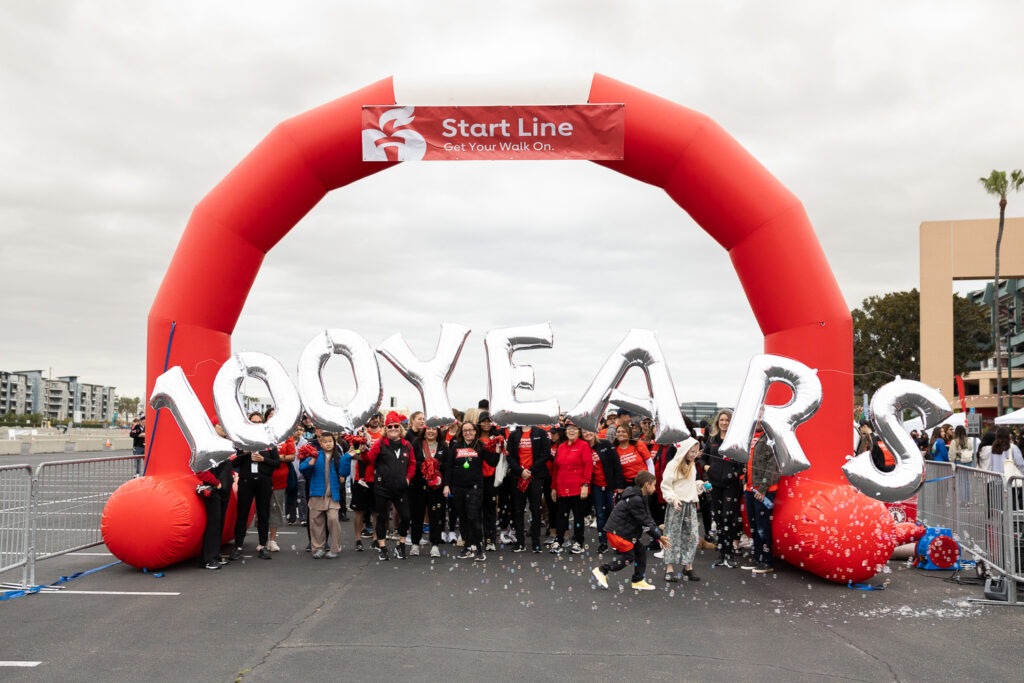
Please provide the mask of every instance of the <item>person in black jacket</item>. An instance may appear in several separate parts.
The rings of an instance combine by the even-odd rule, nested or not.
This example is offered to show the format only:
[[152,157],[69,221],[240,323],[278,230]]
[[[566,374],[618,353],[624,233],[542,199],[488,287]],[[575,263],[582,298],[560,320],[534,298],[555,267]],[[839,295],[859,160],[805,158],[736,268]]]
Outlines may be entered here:
[[413,452],[416,470],[409,486],[409,500],[412,523],[411,532],[411,555],[419,555],[419,546],[423,532],[422,520],[426,513],[429,527],[430,557],[439,557],[443,526],[445,499],[442,493],[443,481],[443,464],[448,460],[448,445],[440,435],[438,429],[431,427],[425,427],[422,438],[413,441]]
[[646,581],[644,577],[646,566],[646,550],[641,537],[645,531],[665,549],[671,546],[669,540],[663,537],[652,517],[646,499],[656,491],[656,476],[644,469],[636,475],[635,485],[624,490],[604,527],[610,544],[617,552],[613,561],[594,568],[592,572],[600,587],[608,589],[607,574],[621,570],[631,561],[634,565],[631,587],[636,590],[654,590],[654,586]]
[[[230,498],[233,481],[233,471],[230,457],[197,475],[202,485],[196,489],[203,502],[206,513],[206,519],[201,550],[201,566],[211,570],[217,570],[228,562],[220,554],[224,531],[224,521]],[[226,433],[214,417],[215,430],[223,438],[227,438]]]
[[599,539],[598,554],[604,553],[608,548],[604,526],[614,506],[614,494],[623,492],[625,485],[621,464],[616,448],[609,441],[597,438],[597,434],[589,431],[583,431],[583,438],[592,448],[594,455],[594,467],[592,471],[591,493],[595,509]]
[[487,449],[477,437],[477,426],[471,422],[466,422],[461,425],[461,436],[452,442],[444,476],[445,485],[443,493],[446,498],[450,493],[457,510],[465,546],[458,559],[472,558],[476,561],[486,560],[482,543],[482,511],[484,480],[483,467],[485,462],[493,468],[498,464],[499,456],[497,452]]
[[742,481],[745,469],[744,465],[719,454],[719,447],[723,443],[733,411],[725,409],[717,414],[712,424],[711,431],[701,459],[702,468],[711,484],[711,506],[717,531],[717,539],[719,558],[715,566],[734,568],[740,565],[732,558],[741,530],[740,505],[743,496]]
[[[281,463],[276,445],[269,448],[256,453],[238,450],[232,465],[239,475],[237,489],[237,514],[235,526],[235,548],[230,557],[233,561],[243,557],[243,545],[248,525],[248,513],[255,501],[258,537],[257,556],[268,561],[272,558],[268,548],[270,501],[272,494],[272,474]],[[250,422],[258,424],[264,421],[262,412],[254,411],[248,415]]]
[[375,533],[380,561],[389,560],[386,542],[387,518],[389,505],[393,505],[399,517],[397,530],[399,538],[395,553],[398,559],[406,559],[406,544],[410,521],[409,506],[407,494],[408,486],[415,472],[416,465],[411,444],[402,437],[401,415],[393,411],[386,416],[384,437],[375,443],[363,458],[363,462],[374,466],[374,491],[376,511]]
[[507,445],[508,473],[505,477],[512,481],[514,486],[512,522],[516,538],[513,552],[523,552],[525,548],[524,512],[528,501],[531,515],[530,530],[533,552],[540,553],[541,505],[545,490],[545,482],[550,478],[547,464],[551,457],[551,443],[547,432],[539,427],[529,427],[525,430],[520,426],[510,434]]

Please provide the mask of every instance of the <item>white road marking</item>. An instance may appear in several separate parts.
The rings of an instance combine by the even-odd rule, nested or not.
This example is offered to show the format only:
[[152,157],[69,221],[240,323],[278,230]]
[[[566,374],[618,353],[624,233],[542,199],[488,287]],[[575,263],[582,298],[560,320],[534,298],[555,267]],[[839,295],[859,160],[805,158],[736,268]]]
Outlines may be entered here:
[[71,594],[80,595],[123,595],[146,596],[180,596],[181,592],[158,592],[136,591],[96,591],[74,590],[61,590],[54,593],[41,593],[39,594],[58,595],[67,595]]
[[11,660],[9,661],[0,661],[0,667],[35,667],[41,664],[41,661],[19,661]]

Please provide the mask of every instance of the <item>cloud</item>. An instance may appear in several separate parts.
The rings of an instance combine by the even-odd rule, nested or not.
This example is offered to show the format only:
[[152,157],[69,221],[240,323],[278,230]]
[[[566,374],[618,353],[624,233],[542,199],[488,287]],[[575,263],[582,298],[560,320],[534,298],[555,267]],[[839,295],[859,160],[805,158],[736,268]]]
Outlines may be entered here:
[[[918,223],[928,219],[996,216],[996,205],[975,183],[989,169],[1021,166],[1022,68],[1016,48],[1022,9],[997,3],[937,7],[932,3],[834,5],[721,3],[706,7],[603,2],[486,4],[474,3],[314,3],[307,5],[181,3],[172,14],[156,2],[125,5],[94,3],[7,3],[0,12],[0,86],[8,105],[0,109],[0,225],[5,331],[0,341],[4,369],[49,368],[140,396],[144,391],[145,316],[193,206],[279,121],[393,73],[409,80],[463,77],[513,83],[600,71],[701,111],[724,126],[803,201],[850,306],[869,295],[918,286]],[[748,358],[761,348],[761,336],[726,254],[661,192],[587,163],[407,164],[335,192],[318,205],[268,256],[234,334],[235,347],[269,352],[291,368],[311,335],[328,326],[352,327],[374,343],[399,330],[421,356],[432,354],[440,321],[460,322],[474,329],[450,386],[456,405],[470,405],[487,392],[481,338],[488,328],[552,321],[555,348],[523,355],[537,370],[537,394],[572,404],[631,326],[657,329],[682,400],[734,401]],[[417,398],[396,373],[384,368],[385,391],[407,405]],[[329,374],[341,393],[348,389],[340,366]]]

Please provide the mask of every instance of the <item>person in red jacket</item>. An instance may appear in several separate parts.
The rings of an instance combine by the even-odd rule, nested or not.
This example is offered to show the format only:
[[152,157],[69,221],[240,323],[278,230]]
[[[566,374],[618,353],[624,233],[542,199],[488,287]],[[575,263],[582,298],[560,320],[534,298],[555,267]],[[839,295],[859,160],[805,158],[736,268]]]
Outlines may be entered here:
[[561,552],[567,529],[569,512],[573,514],[573,544],[570,551],[574,554],[583,553],[584,535],[584,519],[593,465],[593,454],[590,445],[580,438],[581,433],[579,427],[571,422],[566,422],[565,429],[566,441],[558,445],[552,468],[552,496],[557,506],[557,544],[552,546],[551,552],[557,553]]

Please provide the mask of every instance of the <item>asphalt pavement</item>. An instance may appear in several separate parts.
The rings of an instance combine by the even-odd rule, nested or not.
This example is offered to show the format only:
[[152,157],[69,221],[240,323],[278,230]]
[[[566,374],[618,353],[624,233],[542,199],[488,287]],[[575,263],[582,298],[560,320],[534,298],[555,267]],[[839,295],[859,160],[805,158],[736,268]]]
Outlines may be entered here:
[[[894,561],[871,582],[887,589],[866,592],[830,583],[783,564],[770,576],[710,567],[712,552],[701,551],[694,566],[702,582],[665,584],[660,560],[652,559],[647,574],[658,590],[640,594],[629,587],[629,569],[611,577],[611,591],[597,589],[589,571],[600,561],[590,550],[583,556],[492,552],[484,564],[455,560],[452,545],[439,560],[424,556],[380,563],[374,553],[353,551],[351,526],[346,524],[342,557],[315,561],[305,551],[305,528],[287,526],[278,539],[283,549],[268,562],[254,557],[254,533],[247,540],[248,557],[215,572],[184,563],[163,570],[161,577],[118,564],[66,583],[63,590],[0,602],[5,628],[0,660],[41,662],[32,668],[0,667],[4,680],[280,681],[290,678],[332,680],[510,680],[891,681],[1020,680],[1022,612],[1018,608],[970,605],[965,599],[982,596],[981,586],[949,583],[949,572],[927,573]],[[36,577],[43,582],[116,561],[100,548],[39,563]]]

